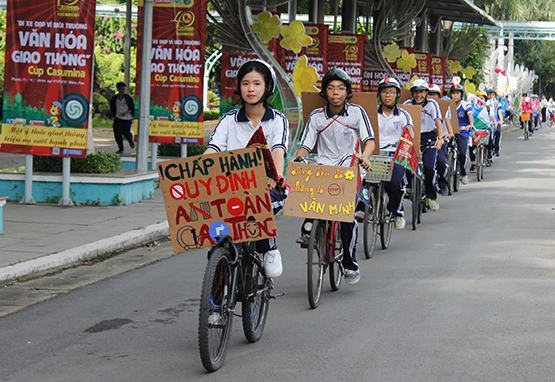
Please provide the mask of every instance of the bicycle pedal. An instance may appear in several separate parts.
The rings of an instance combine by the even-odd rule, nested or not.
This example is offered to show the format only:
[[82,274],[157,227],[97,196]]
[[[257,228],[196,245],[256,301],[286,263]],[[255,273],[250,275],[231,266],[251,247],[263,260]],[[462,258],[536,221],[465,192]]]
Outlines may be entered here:
[[287,294],[284,292],[280,292],[280,293],[273,295],[269,294],[268,297],[268,298],[273,299],[278,299],[276,298],[284,296]]

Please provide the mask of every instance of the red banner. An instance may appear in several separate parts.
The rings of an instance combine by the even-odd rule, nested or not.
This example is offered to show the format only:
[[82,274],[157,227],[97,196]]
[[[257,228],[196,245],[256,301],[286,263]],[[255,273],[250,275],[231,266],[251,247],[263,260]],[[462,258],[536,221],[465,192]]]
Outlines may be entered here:
[[427,82],[431,82],[431,78],[430,74],[431,70],[432,62],[431,60],[432,56],[430,53],[423,53],[415,52],[415,56],[417,65],[411,72],[411,76],[417,76],[422,79],[426,80]]
[[[152,34],[151,92],[149,138],[150,142],[175,143],[200,143],[204,139],[203,116],[203,84],[205,51],[207,0],[154,0]],[[137,58],[137,72],[140,73],[140,62],[142,55],[142,23],[144,19],[144,7],[139,7],[139,44]],[[139,97],[140,80],[137,76],[137,97]]]
[[432,83],[438,85],[442,91],[445,87],[446,61],[443,57],[432,56],[431,61],[431,68],[430,74]]
[[323,76],[328,71],[328,63],[327,59],[328,55],[328,26],[321,24],[305,24],[305,33],[313,38],[313,44],[310,46],[302,49],[298,55],[291,51],[281,48],[280,51],[280,63],[288,75],[292,75],[294,69],[299,56],[306,55],[308,59],[308,64],[316,68],[319,77],[317,85],[315,86],[320,87],[320,82]]
[[0,151],[36,155],[82,157],[87,155],[87,139],[93,56],[96,0],[12,0],[7,3],[6,43],[4,78],[3,123],[0,135]]
[[[387,70],[381,69],[365,69],[363,74],[362,85],[362,92],[373,92],[377,91],[378,85],[381,80],[387,77],[393,76]],[[391,66],[395,74],[401,81],[401,83],[408,83],[410,80],[410,73],[407,73],[397,68],[395,63],[390,63]]]
[[345,70],[350,76],[353,82],[353,91],[358,92],[362,91],[362,83],[364,68],[364,47],[365,35],[343,34],[329,35],[328,42],[328,68],[339,68]]
[[418,157],[416,149],[414,145],[414,130],[412,126],[406,125],[403,129],[398,146],[393,157],[394,163],[398,164],[404,167],[410,171],[414,174],[416,173],[418,164]]

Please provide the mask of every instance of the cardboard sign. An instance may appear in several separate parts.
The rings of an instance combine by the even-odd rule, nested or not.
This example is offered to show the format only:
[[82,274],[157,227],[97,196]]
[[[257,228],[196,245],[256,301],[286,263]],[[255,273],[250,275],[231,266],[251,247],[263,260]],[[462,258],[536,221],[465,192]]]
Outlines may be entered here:
[[450,105],[451,119],[451,124],[453,129],[453,133],[457,134],[460,133],[460,127],[458,117],[457,108],[456,103],[452,101]]
[[336,221],[353,222],[355,207],[355,199],[357,190],[358,168],[309,164],[294,162],[289,162],[287,168],[287,181],[290,187],[288,199],[284,209],[284,215],[289,216]]
[[411,99],[412,97],[412,95],[409,89],[403,88],[401,90],[401,96],[399,102],[401,104],[407,100]]
[[413,121],[414,127],[414,145],[416,149],[418,155],[420,155],[421,133],[422,115],[422,107],[418,105],[404,105],[397,105],[402,108],[409,113]]
[[[374,135],[375,149],[374,153],[379,155],[379,134],[377,114],[377,95],[374,91],[370,93],[366,92],[362,92],[360,93],[354,93],[353,96],[349,102],[351,103],[360,105],[366,112],[370,120],[370,121]],[[303,119],[306,123],[311,113],[316,109],[326,105],[326,101],[317,93],[303,92],[302,95]]]
[[162,162],[158,166],[160,185],[162,191],[168,219],[173,248],[176,253],[188,250],[213,246],[220,235],[230,235],[235,243],[258,240],[276,236],[277,232],[270,196],[266,189],[267,180],[262,149],[253,147],[245,149],[192,157]]

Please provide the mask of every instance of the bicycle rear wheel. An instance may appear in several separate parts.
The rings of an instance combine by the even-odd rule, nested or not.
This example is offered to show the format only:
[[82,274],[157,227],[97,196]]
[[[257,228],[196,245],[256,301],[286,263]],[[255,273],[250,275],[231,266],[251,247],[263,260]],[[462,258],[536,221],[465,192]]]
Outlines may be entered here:
[[373,217],[373,210],[372,206],[377,206],[374,187],[369,190],[370,206],[365,204],[365,217],[363,227],[363,239],[365,258],[368,259],[372,258],[374,254],[377,235],[376,228],[377,226]]
[[232,289],[232,269],[228,257],[229,251],[223,248],[218,248],[212,253],[205,270],[201,294],[199,316],[199,327],[198,331],[199,341],[199,350],[202,363],[206,370],[212,372],[218,370],[224,363],[226,349],[231,331],[233,315],[229,305],[235,292]]
[[412,206],[411,210],[412,214],[412,229],[416,231],[416,226],[421,223],[422,203],[422,183],[420,179],[414,174],[412,184]]
[[245,267],[244,278],[244,294],[242,304],[242,317],[243,331],[246,338],[249,343],[257,342],[261,337],[266,323],[270,301],[269,296],[269,281],[264,274],[262,263],[257,257],[248,261],[248,263]]
[[461,172],[460,163],[458,159],[458,155],[454,155],[453,168],[453,191],[457,193],[460,187],[461,177]]
[[314,220],[310,236],[307,252],[307,284],[309,305],[313,309],[317,308],[319,304],[321,295],[323,281],[324,267],[324,259],[326,246],[325,237],[325,230],[327,225],[324,221]]
[[328,267],[330,286],[333,292],[339,290],[342,281],[343,275],[342,265],[343,251],[343,247],[341,239],[339,223],[334,223],[336,224],[335,233],[335,251],[332,259],[332,254],[330,254],[330,261]]

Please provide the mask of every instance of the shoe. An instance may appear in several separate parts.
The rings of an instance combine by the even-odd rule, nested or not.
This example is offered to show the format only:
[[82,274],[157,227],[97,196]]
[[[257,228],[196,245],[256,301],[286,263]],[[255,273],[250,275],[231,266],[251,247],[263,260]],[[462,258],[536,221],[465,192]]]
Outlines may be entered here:
[[491,159],[488,159],[486,162],[486,167],[491,167],[493,163]]
[[209,315],[208,320],[208,324],[213,326],[217,326],[222,325],[223,322],[221,314],[218,312],[213,312]]
[[449,194],[449,192],[447,188],[445,187],[444,187],[440,189],[439,193],[443,196],[448,196]]
[[116,154],[122,154],[123,152],[123,150],[120,150],[116,151]]
[[130,144],[130,148],[133,149],[135,148],[135,145],[132,141]]
[[303,235],[296,239],[296,243],[300,245],[302,249],[303,248],[308,248],[309,238],[309,236],[307,235]]
[[353,285],[359,282],[360,280],[360,273],[357,269],[356,271],[347,269],[346,271],[345,269],[344,275],[346,284],[351,285]]
[[468,177],[469,176],[465,175],[461,177],[461,182],[464,186],[465,185],[468,183]]
[[431,211],[438,211],[440,206],[439,207],[439,203],[437,201],[430,198],[426,198],[426,204],[427,208]]
[[358,210],[360,211],[355,211],[355,215],[354,217],[357,222],[363,222],[365,218],[365,214],[364,211]]
[[405,228],[406,222],[403,216],[395,216],[394,219],[394,225],[395,229],[399,230],[403,230]]
[[471,172],[475,172],[476,168],[477,167],[473,164],[472,166],[471,164],[470,171]]
[[264,254],[264,269],[266,276],[270,278],[274,278],[279,277],[282,273],[283,267],[282,269],[281,255],[278,249],[274,249],[269,251]]

